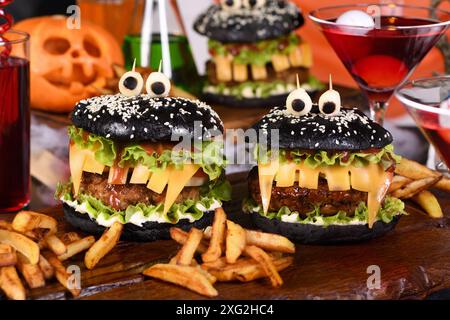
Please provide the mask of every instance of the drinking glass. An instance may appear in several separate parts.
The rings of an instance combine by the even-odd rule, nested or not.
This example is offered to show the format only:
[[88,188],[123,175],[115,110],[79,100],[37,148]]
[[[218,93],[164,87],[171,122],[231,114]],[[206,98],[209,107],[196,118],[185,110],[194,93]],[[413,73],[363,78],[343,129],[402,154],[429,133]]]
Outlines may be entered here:
[[[396,88],[405,81],[429,51],[446,32],[450,24],[450,13],[436,8],[388,3],[390,4],[367,4],[343,5],[321,8],[310,12],[309,16],[319,27],[347,69],[369,100],[371,118],[382,125],[385,111],[389,100]],[[374,17],[374,27],[350,26],[336,23],[337,19],[344,13],[351,10],[362,11]]]
[[435,147],[438,158],[436,162],[436,169],[444,173],[449,174],[450,160],[450,75],[444,76],[420,79],[408,82],[398,88],[395,94],[398,99],[403,103],[429,142]]
[[0,37],[0,212],[10,212],[19,210],[25,207],[30,202],[30,138],[29,67],[29,35],[23,32],[9,30]]

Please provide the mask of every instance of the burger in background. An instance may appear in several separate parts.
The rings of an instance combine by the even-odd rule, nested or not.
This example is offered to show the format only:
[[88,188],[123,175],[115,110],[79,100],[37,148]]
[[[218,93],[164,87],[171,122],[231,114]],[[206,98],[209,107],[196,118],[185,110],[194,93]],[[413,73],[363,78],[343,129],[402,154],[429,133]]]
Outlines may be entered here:
[[298,7],[289,1],[279,0],[223,0],[218,4],[211,5],[195,22],[194,29],[199,33],[209,38],[208,44],[211,60],[207,62],[207,83],[204,88],[204,99],[212,103],[240,107],[265,107],[278,105],[283,103],[289,92],[295,89],[295,74],[299,75],[302,87],[309,91],[315,91],[321,87],[320,83],[309,74],[309,69],[312,65],[312,55],[310,46],[296,34],[295,30],[304,24],[304,19]]

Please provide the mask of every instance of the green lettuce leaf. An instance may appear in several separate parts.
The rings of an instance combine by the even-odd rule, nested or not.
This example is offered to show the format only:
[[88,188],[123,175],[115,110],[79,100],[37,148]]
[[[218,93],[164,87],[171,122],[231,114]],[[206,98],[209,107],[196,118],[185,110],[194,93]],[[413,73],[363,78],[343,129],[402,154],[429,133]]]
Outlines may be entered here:
[[222,205],[222,201],[228,201],[231,197],[231,187],[228,181],[222,180],[209,183],[201,188],[201,197],[197,200],[188,199],[181,203],[174,203],[165,216],[163,213],[163,204],[153,205],[149,205],[141,203],[127,207],[125,211],[116,210],[106,205],[99,200],[87,194],[79,194],[75,200],[72,195],[72,183],[58,185],[55,195],[57,199],[71,204],[75,203],[84,207],[91,217],[97,219],[100,217],[104,220],[108,220],[112,218],[117,218],[122,223],[128,223],[133,215],[138,214],[148,218],[153,215],[157,215],[170,223],[176,223],[185,216],[189,216],[196,220],[202,219],[203,211],[197,207],[210,208],[216,200]]
[[[210,180],[214,180],[220,177],[226,166],[226,162],[222,153],[223,145],[223,141],[203,141],[201,149],[194,152],[183,150],[165,150],[160,154],[154,152],[149,155],[143,147],[135,143],[125,146],[120,156],[119,166],[123,167],[128,164],[133,167],[139,164],[143,164],[153,172],[164,169],[170,164],[173,164],[176,168],[181,169],[184,163],[193,163],[198,164],[209,177]],[[71,125],[68,129],[70,140],[83,149],[89,149],[95,151],[96,160],[108,166],[112,166],[117,156],[117,147],[113,141],[93,134],[87,134],[87,138],[85,138],[86,134],[83,130]]]
[[[242,64],[254,64],[262,66],[270,62],[274,54],[289,54],[293,49],[299,45],[300,41],[297,35],[293,32],[286,36],[280,38],[260,41],[254,44],[255,50],[251,47],[242,47],[237,55],[233,56],[233,61]],[[236,44],[224,44],[211,39],[208,42],[208,47],[214,54],[223,56],[228,55],[230,51],[232,51]],[[281,50],[280,48],[280,44],[286,44]]]
[[[319,224],[325,227],[334,224],[346,224],[358,222],[368,223],[368,210],[367,206],[364,202],[360,202],[352,217],[348,216],[346,212],[340,211],[336,214],[332,216],[325,216],[321,215],[319,207],[306,214],[305,218],[301,217],[298,212],[292,211],[287,207],[283,207],[277,212],[271,212],[264,214],[262,207],[257,204],[253,199],[248,198],[244,202],[243,207],[243,211],[247,213],[256,212],[270,219],[276,219],[281,220],[283,216],[295,215],[295,223],[306,224]],[[406,215],[404,203],[400,200],[394,197],[386,196],[384,204],[379,210],[377,216],[377,220],[381,220],[385,223],[390,223],[396,215]]]
[[[381,149],[378,153],[353,152],[348,154],[343,152],[337,152],[330,154],[326,151],[321,150],[311,153],[300,150],[289,150],[283,149],[279,150],[278,157],[282,163],[288,160],[286,159],[292,159],[296,164],[304,163],[311,168],[315,168],[319,166],[331,166],[335,165],[346,166],[353,165],[357,167],[362,167],[371,163],[376,164],[381,163],[385,169],[391,166],[393,159],[396,163],[400,163],[401,157],[395,154],[393,145],[390,144]],[[271,150],[264,150],[256,146],[254,153],[255,159],[261,163],[265,163],[272,158],[272,154]]]
[[[204,92],[214,93],[224,95],[232,95],[238,98],[250,98],[255,97],[264,98],[278,94],[288,93],[295,89],[296,85],[279,80],[275,80],[270,82],[258,81],[249,81],[231,86],[222,83],[215,85],[208,85],[204,87]],[[323,88],[323,84],[318,80],[314,76],[310,75],[307,82],[302,84],[302,86],[305,90],[310,91],[320,90]]]
[[68,132],[69,138],[79,147],[83,149],[89,149],[95,151],[95,156],[96,160],[108,166],[112,166],[117,155],[117,149],[113,141],[109,139],[99,136],[92,134],[85,133],[83,129],[72,126],[68,126]]

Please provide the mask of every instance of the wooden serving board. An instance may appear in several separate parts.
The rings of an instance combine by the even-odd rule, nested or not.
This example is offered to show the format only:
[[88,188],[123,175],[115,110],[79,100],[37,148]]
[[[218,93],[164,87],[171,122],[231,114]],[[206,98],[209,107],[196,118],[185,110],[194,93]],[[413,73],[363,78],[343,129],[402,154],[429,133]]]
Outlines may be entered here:
[[[407,211],[411,214],[402,218],[394,231],[381,238],[358,244],[329,246],[297,245],[294,265],[280,273],[285,283],[281,288],[273,289],[267,280],[260,280],[249,283],[219,283],[215,285],[219,293],[218,299],[420,299],[440,289],[450,288],[450,194],[436,192],[445,214],[445,219],[434,220],[408,202]],[[120,242],[99,264],[93,271],[84,269],[83,254],[63,263],[67,266],[73,264],[80,266],[82,273],[82,292],[79,299],[203,299],[204,297],[179,287],[142,276],[141,271],[155,263],[168,261],[178,250],[178,246],[174,241],[166,240],[150,243],[130,243]],[[235,200],[228,204],[225,208],[230,218],[248,227],[252,225],[246,215],[239,212],[240,202],[246,192],[245,174],[238,174],[230,177],[234,186],[233,191]],[[28,295],[31,299],[67,299],[72,297],[56,282],[51,282],[44,288],[31,290]],[[379,266],[381,273],[381,289],[367,289],[368,266]],[[61,207],[55,207],[42,211],[57,218],[61,229],[66,231],[73,230],[63,219]],[[5,215],[0,217],[12,220],[12,215]]]

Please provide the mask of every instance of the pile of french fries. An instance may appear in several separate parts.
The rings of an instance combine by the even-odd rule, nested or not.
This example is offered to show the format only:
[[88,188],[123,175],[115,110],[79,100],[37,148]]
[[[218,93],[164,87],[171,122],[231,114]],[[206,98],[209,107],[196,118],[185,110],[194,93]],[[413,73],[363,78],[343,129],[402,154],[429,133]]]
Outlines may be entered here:
[[69,275],[62,262],[74,256],[87,250],[85,257],[85,264],[88,269],[92,269],[116,244],[122,232],[122,224],[116,223],[106,230],[96,243],[94,236],[89,236],[82,238],[75,232],[59,234],[56,220],[50,216],[30,211],[22,211],[17,214],[12,222],[0,221],[0,288],[9,299],[20,300],[26,299],[26,290],[20,278],[20,273],[29,289],[44,287],[46,282],[55,278],[74,296],[79,296],[81,288],[73,288],[69,283]]
[[[156,264],[145,270],[144,275],[172,283],[181,286],[208,297],[214,297],[219,294],[213,285],[216,281],[221,282],[236,281],[247,282],[257,279],[268,277],[273,287],[279,287],[284,283],[278,271],[288,268],[293,262],[294,258],[291,254],[295,253],[295,245],[289,240],[283,236],[251,230],[247,230],[227,218],[226,214],[222,208],[218,208],[215,212],[214,221],[212,227],[208,227],[203,231],[193,227],[188,233],[178,228],[170,228],[171,238],[183,246],[167,264]],[[194,257],[197,253],[200,262]]]
[[411,199],[426,211],[431,218],[443,218],[443,212],[436,197],[427,189],[434,188],[449,192],[450,192],[450,179],[444,176],[438,172],[430,169],[414,161],[404,158],[402,158],[401,162],[396,166],[394,178],[388,192],[391,195],[400,199]]

